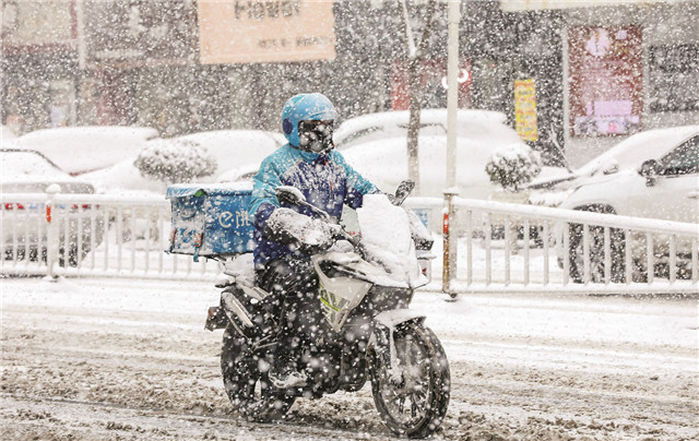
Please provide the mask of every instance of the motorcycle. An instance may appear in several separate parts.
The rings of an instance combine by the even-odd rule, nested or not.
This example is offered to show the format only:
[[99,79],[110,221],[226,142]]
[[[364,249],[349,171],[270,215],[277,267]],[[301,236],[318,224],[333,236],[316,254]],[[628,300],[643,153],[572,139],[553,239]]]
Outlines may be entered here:
[[[370,379],[375,404],[385,425],[397,435],[423,439],[438,429],[446,413],[450,396],[450,376],[447,358],[438,337],[424,324],[425,317],[408,309],[415,289],[427,282],[417,267],[416,248],[429,250],[433,242],[418,218],[408,210],[399,207],[415,185],[405,180],[390,199],[382,194],[374,200],[367,196],[359,218],[361,236],[351,234],[326,213],[308,203],[301,192],[292,187],[278,187],[275,194],[282,204],[307,207],[324,221],[334,225],[338,242],[329,249],[311,256],[311,262],[318,279],[317,306],[324,319],[313,345],[295,356],[297,365],[302,367],[307,377],[306,385],[279,390],[270,381],[267,374],[274,361],[274,352],[279,336],[269,332],[277,323],[270,323],[270,311],[265,299],[270,295],[241,274],[241,270],[222,268],[232,278],[225,282],[219,305],[209,308],[206,323],[207,330],[224,329],[221,362],[224,385],[233,407],[248,420],[266,422],[283,417],[297,397],[316,398],[342,390],[352,392],[360,390]],[[390,229],[390,248],[370,241],[387,235],[386,231],[370,232],[380,228],[381,218],[366,212],[368,199],[372,199],[372,207],[386,211],[391,218],[382,220]]]

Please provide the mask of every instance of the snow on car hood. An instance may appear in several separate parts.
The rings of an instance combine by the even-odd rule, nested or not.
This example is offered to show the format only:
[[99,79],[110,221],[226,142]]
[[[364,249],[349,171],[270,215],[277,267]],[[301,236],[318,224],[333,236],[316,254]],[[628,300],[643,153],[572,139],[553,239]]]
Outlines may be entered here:
[[610,175],[598,175],[586,178],[582,178],[574,182],[576,187],[571,187],[568,191],[568,196],[560,205],[561,208],[573,208],[578,205],[590,202],[598,202],[616,193],[619,188],[625,188],[628,183],[638,172],[634,170],[627,169]]
[[[602,174],[591,176],[578,176],[574,174],[569,175],[569,179],[559,180],[550,180],[555,183],[552,188],[541,190],[527,186],[533,191],[530,191],[529,200],[531,204],[553,207],[557,207],[566,205],[567,201],[572,198],[576,191],[582,187],[595,186],[606,183],[609,181],[618,180],[620,176],[628,176],[637,172],[634,170],[624,170],[610,174]],[[545,182],[545,180],[540,181]]]
[[55,166],[35,152],[27,151],[9,151],[0,153],[0,191],[4,193],[43,193],[48,186],[55,183],[59,185],[61,193],[93,193],[94,189],[90,184],[72,177]]
[[0,181],[5,182],[12,182],[16,181],[27,182],[31,182],[39,180],[65,180],[69,181],[73,179],[71,176],[54,166],[44,158],[35,153],[27,151],[15,151],[0,153],[0,169],[2,173]]

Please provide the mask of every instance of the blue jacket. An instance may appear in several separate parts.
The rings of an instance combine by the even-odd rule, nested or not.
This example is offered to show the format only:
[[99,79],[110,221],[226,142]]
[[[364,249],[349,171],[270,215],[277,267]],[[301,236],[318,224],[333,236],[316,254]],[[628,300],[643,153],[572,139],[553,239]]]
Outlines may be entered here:
[[[273,211],[280,205],[275,195],[275,187],[282,185],[294,186],[302,192],[309,203],[340,220],[344,203],[353,208],[361,207],[364,194],[375,193],[379,191],[376,187],[348,165],[340,153],[332,149],[327,155],[303,151],[286,144],[264,159],[255,177],[251,203],[248,210],[256,230],[254,235],[256,243],[254,254],[255,267],[259,268],[269,261],[294,252],[286,245],[278,242],[267,240],[263,233],[266,222]],[[309,210],[298,207],[289,207],[303,214],[314,216]]]

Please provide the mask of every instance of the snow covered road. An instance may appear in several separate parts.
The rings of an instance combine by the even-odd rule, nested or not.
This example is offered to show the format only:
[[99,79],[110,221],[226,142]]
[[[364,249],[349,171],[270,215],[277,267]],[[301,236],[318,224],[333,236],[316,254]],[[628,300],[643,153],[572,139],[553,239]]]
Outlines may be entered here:
[[[210,333],[202,329],[206,308],[219,300],[214,287],[201,283],[100,279],[74,279],[51,283],[38,279],[5,279],[0,279],[2,294],[2,390],[0,394],[0,440],[111,440],[122,439],[155,440],[190,439],[249,440],[392,439],[381,424],[368,387],[355,394],[339,393],[316,401],[297,400],[287,420],[278,425],[250,424],[233,415],[222,387],[218,364],[221,331]],[[427,323],[441,339],[449,357],[452,376],[452,399],[443,429],[433,439],[458,440],[668,440],[699,439],[698,299],[621,298],[617,297],[475,295],[448,304],[436,293],[419,293],[413,306],[428,313]]]

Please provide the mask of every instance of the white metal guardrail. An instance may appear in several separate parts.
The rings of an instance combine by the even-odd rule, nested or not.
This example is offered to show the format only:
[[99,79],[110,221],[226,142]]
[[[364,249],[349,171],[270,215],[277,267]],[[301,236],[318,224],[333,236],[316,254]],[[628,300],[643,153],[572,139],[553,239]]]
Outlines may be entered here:
[[169,254],[163,252],[169,247],[170,225],[170,203],[163,197],[145,197],[73,194],[26,194],[8,193],[0,195],[0,257],[0,273],[10,275],[90,276],[164,278],[214,280],[218,274],[217,263],[204,259],[195,264],[190,256]]
[[[470,292],[524,292],[647,293],[696,293],[698,289],[699,270],[698,255],[699,225],[695,224],[535,206],[458,198],[452,194],[445,194],[443,292],[453,295]],[[496,241],[500,231],[502,238]]]
[[[442,288],[444,292],[453,295],[472,292],[509,292],[662,293],[697,292],[699,275],[698,249],[699,225],[674,222],[488,201],[463,199],[448,194],[445,198],[409,198],[405,205],[416,210],[421,217],[432,225],[442,220],[443,230]],[[193,262],[191,256],[167,254],[170,232],[170,204],[165,198],[74,194],[0,194],[0,273],[9,275],[98,276],[215,280],[219,273],[216,261]],[[439,242],[433,252],[439,253]]]

